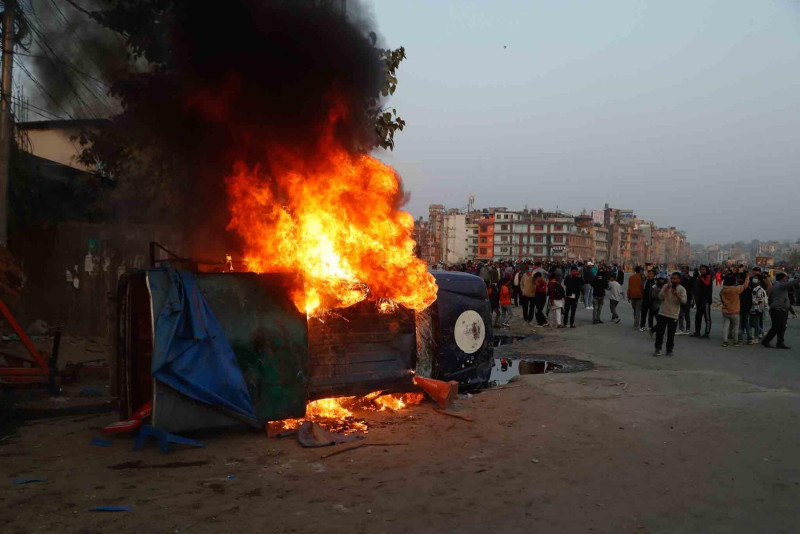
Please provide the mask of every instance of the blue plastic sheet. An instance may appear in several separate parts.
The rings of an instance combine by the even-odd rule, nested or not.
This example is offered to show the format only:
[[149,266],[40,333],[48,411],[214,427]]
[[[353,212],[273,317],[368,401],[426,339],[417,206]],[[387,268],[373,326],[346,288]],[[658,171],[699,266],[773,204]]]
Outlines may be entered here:
[[234,353],[208,304],[200,292],[191,273],[169,269],[167,273],[168,288],[156,287],[166,279],[162,276],[148,276],[152,291],[164,291],[167,297],[161,310],[157,312],[155,324],[155,343],[152,364],[152,375],[157,379],[193,399],[228,410],[254,422],[256,417],[250,394]]
[[149,425],[142,425],[134,445],[134,451],[142,450],[147,437],[154,437],[157,441],[159,449],[165,454],[169,453],[169,443],[188,445],[197,448],[204,448],[206,443],[169,433],[161,429],[156,428]]

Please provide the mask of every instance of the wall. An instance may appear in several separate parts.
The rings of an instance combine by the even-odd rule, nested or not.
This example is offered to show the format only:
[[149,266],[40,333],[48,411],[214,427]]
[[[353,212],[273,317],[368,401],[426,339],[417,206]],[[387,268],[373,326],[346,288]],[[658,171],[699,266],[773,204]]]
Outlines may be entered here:
[[180,234],[175,228],[158,225],[134,225],[90,223],[62,223],[53,228],[30,231],[33,238],[25,247],[14,252],[21,259],[27,279],[22,298],[14,310],[25,329],[34,319],[42,319],[51,325],[64,325],[64,333],[68,335],[107,337],[110,327],[108,323],[109,311],[109,294],[115,294],[119,276],[127,270],[149,267],[149,241],[157,241],[176,253],[181,254]]

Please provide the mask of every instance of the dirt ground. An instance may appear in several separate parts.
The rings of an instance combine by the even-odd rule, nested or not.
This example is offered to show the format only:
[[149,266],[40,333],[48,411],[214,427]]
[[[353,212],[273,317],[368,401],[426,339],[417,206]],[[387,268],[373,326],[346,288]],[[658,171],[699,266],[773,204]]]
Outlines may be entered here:
[[[418,532],[798,532],[797,502],[800,495],[800,440],[797,354],[746,347],[733,354],[713,345],[680,337],[675,358],[653,358],[650,337],[617,325],[589,326],[589,312],[581,309],[577,330],[546,330],[544,340],[526,340],[504,348],[511,357],[560,354],[594,361],[595,370],[571,374],[526,375],[504,389],[490,390],[459,401],[455,411],[473,422],[442,416],[428,402],[394,414],[368,412],[371,429],[365,443],[375,445],[321,459],[338,448],[304,449],[293,439],[268,439],[262,434],[207,436],[205,449],[178,449],[165,456],[152,444],[134,453],[131,438],[114,438],[110,449],[88,445],[114,417],[111,413],[28,422],[15,436],[0,442],[0,510],[5,532],[329,532],[333,533]],[[130,512],[89,512],[93,506],[131,504]],[[44,477],[42,482],[13,486],[12,477]]]

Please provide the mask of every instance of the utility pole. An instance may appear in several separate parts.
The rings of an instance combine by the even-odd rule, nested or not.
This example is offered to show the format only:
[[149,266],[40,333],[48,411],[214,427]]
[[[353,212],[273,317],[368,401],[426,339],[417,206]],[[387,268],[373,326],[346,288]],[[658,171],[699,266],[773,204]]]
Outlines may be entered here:
[[12,128],[12,117],[11,106],[13,51],[14,41],[14,14],[16,7],[16,0],[6,0],[3,16],[2,61],[2,79],[0,85],[0,231],[0,246],[7,246],[8,220],[9,216],[8,209],[8,197]]

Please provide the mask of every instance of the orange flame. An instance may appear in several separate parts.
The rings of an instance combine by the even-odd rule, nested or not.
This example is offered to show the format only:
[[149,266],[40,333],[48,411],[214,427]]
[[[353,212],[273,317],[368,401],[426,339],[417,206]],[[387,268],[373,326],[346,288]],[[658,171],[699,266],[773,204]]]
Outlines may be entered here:
[[395,411],[400,410],[408,406],[421,403],[424,398],[424,394],[420,393],[406,393],[404,394],[389,394],[376,397],[372,402],[382,411],[388,410]]
[[[418,404],[424,400],[424,393],[407,393],[385,394],[379,390],[360,397],[346,397],[319,399],[308,403],[306,409],[306,417],[301,419],[294,418],[268,422],[268,434],[275,435],[299,428],[305,420],[317,422],[326,426],[332,426],[345,433],[361,432],[368,433],[368,427],[363,420],[356,419],[350,408],[356,407],[381,411],[398,411],[412,405]],[[339,426],[335,423],[347,423]]]
[[311,317],[337,307],[347,307],[366,299],[376,301],[382,311],[391,311],[397,304],[416,310],[423,310],[436,300],[436,285],[424,262],[414,256],[413,219],[410,214],[399,209],[405,199],[399,176],[391,167],[368,155],[349,151],[333,136],[336,121],[346,112],[340,104],[334,107],[321,136],[316,156],[310,159],[285,146],[269,147],[269,171],[259,166],[252,168],[239,161],[227,183],[232,218],[227,229],[237,231],[244,240],[244,263],[248,270],[259,272],[302,272],[304,288],[298,288],[291,294],[296,306]]

